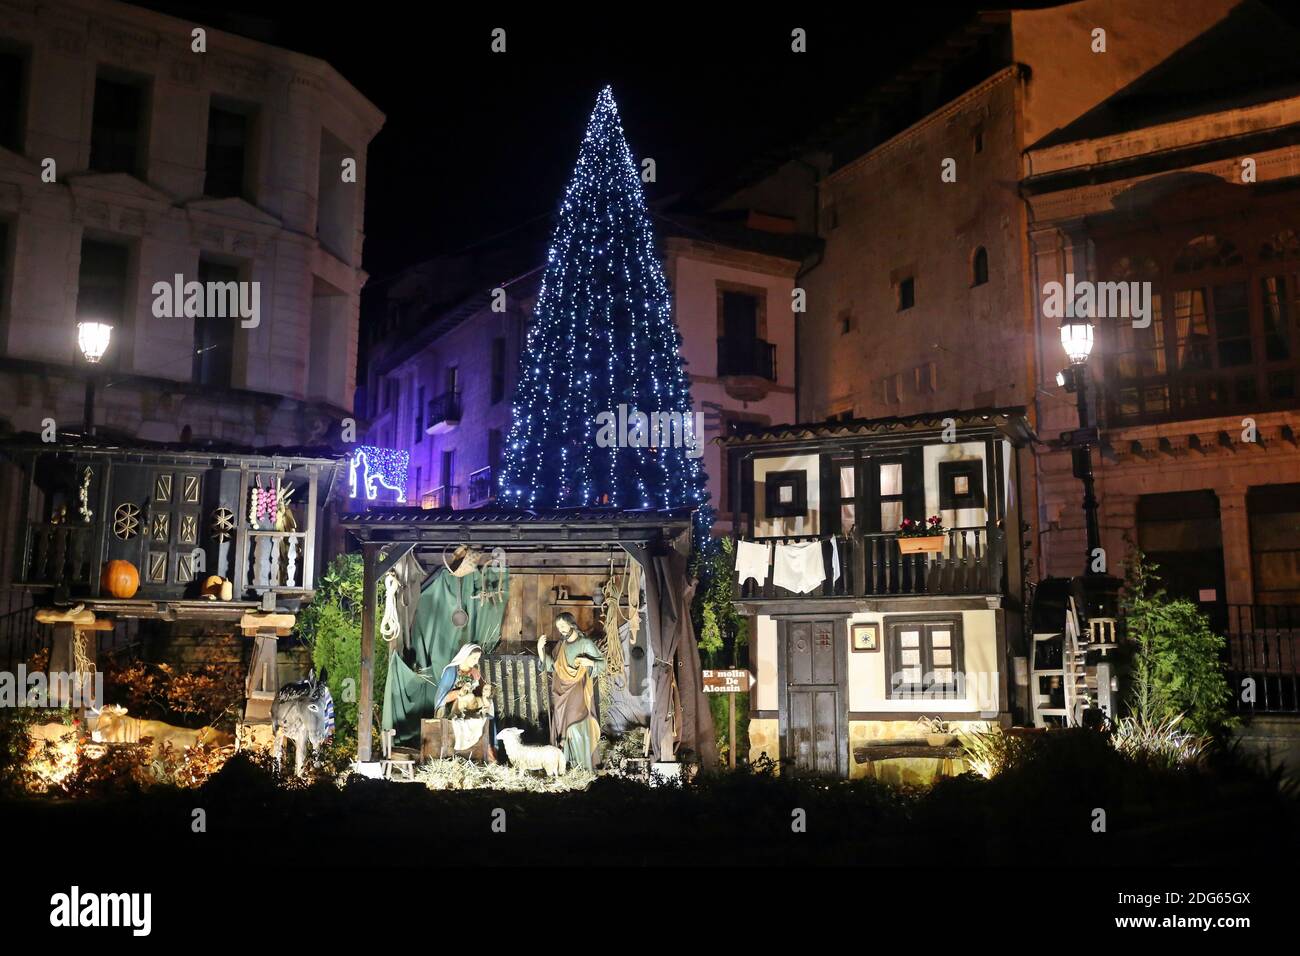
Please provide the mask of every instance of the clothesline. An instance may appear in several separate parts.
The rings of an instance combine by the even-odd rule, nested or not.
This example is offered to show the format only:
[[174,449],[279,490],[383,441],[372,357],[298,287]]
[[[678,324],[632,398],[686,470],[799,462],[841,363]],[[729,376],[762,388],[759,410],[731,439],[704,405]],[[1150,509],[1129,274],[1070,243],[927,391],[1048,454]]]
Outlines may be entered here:
[[799,542],[747,541],[738,541],[736,563],[739,584],[743,585],[751,577],[761,587],[766,584],[769,565],[772,570],[772,581],[774,585],[796,593],[809,593],[822,585],[827,577],[822,547],[828,541],[831,546],[831,582],[838,582],[841,575],[838,540],[839,535],[833,534]]

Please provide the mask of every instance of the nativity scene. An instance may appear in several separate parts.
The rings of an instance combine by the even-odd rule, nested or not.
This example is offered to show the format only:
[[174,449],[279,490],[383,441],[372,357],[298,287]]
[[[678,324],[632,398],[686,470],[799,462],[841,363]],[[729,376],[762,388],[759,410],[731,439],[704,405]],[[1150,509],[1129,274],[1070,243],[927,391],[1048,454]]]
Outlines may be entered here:
[[375,643],[383,641],[388,651],[380,709],[381,756],[372,755],[370,727],[358,728],[357,769],[388,777],[393,761],[427,768],[441,761],[517,768],[549,778],[572,771],[612,772],[611,748],[632,749],[638,765],[675,775],[681,762],[710,767],[717,761],[713,727],[701,682],[697,643],[690,619],[685,547],[689,537],[689,516],[663,513],[574,517],[499,512],[438,513],[419,509],[390,509],[345,515],[344,526],[361,544],[367,598],[362,623],[362,710],[372,705]]

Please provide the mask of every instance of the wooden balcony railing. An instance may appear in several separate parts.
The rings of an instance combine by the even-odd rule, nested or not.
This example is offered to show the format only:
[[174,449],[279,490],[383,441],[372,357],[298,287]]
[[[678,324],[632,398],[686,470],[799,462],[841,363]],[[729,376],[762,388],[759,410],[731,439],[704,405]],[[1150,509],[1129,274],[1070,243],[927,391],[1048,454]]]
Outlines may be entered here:
[[[949,529],[943,553],[901,554],[896,533],[879,533],[836,537],[841,575],[834,581],[829,540],[823,540],[822,547],[827,579],[815,590],[802,594],[775,586],[772,577],[775,550],[769,559],[765,583],[760,585],[751,578],[742,584],[735,580],[737,599],[754,601],[877,596],[995,594],[1002,592],[1005,543],[1002,530],[982,527]],[[805,536],[758,539],[778,544],[813,541],[819,538]]]
[[248,566],[245,570],[249,588],[259,593],[276,589],[312,589],[312,569],[304,564],[307,536],[306,532],[248,531]]
[[22,583],[77,588],[90,586],[94,536],[99,532],[96,525],[59,524],[29,524],[28,529]]

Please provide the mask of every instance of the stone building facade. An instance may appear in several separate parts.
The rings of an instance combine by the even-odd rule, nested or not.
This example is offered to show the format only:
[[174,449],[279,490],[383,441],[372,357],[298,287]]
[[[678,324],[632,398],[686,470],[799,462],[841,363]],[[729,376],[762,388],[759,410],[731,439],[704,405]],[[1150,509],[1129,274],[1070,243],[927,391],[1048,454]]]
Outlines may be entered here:
[[[99,425],[150,440],[176,440],[187,426],[192,436],[254,444],[300,443],[323,437],[332,422],[350,410],[355,384],[366,147],[383,123],[382,114],[325,62],[215,30],[206,30],[206,52],[194,52],[193,24],[123,4],[65,0],[47,5],[0,3],[0,57],[7,80],[0,95],[6,141],[0,144],[0,403],[8,427],[37,431],[45,419],[76,427],[82,416],[82,361],[77,344],[77,319],[102,318],[114,324],[113,343],[102,364],[112,386],[100,389],[96,412]],[[261,298],[258,325],[156,316],[154,285],[189,280],[257,282]],[[355,159],[355,181],[345,181],[341,165]]]
[[[0,432],[82,431],[86,378],[95,372],[94,424],[102,434],[156,441],[226,442],[258,447],[319,444],[339,438],[339,421],[350,415],[355,387],[367,147],[385,118],[364,96],[321,60],[121,3],[62,0],[38,5],[0,0]],[[240,289],[258,314],[233,318],[205,294],[203,309],[168,310],[160,304],[159,283]],[[112,343],[100,364],[89,369],[77,345],[79,320],[113,324]],[[17,526],[13,475],[0,474],[0,525]]]
[[1040,10],[979,15],[786,164],[726,199],[718,208],[757,207],[792,217],[815,207],[814,227],[825,246],[800,274],[810,307],[798,324],[798,419],[876,418],[1000,406],[1025,406],[1040,441],[1024,487],[1035,576],[1079,574],[1084,568],[1085,542],[1081,487],[1059,438],[1079,425],[1074,397],[1055,381],[1066,361],[1056,319],[1044,315],[1044,290],[1052,281],[1152,281],[1159,312],[1150,329],[1120,329],[1100,318],[1089,370],[1101,434],[1094,456],[1103,538],[1111,570],[1119,570],[1131,540],[1162,563],[1170,590],[1193,598],[1222,623],[1231,604],[1300,604],[1300,555],[1286,543],[1300,528],[1300,459],[1296,453],[1294,263],[1296,157],[1291,28],[1264,5],[1230,0],[1192,5],[1088,0]]

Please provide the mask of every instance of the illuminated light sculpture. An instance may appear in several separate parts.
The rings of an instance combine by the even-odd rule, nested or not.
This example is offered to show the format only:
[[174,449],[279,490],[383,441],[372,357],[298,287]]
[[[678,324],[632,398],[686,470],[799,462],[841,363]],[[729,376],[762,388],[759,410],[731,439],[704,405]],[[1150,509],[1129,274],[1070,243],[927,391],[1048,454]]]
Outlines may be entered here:
[[689,383],[680,353],[681,338],[672,314],[672,298],[662,268],[636,162],[625,139],[611,89],[607,87],[598,95],[560,210],[537,303],[528,330],[499,487],[501,503],[523,507],[606,507],[618,510],[696,508],[706,500],[706,478],[698,460],[684,447],[634,447],[624,444],[598,445],[598,416],[625,405],[649,416],[666,412],[690,417],[692,406]]
[[409,461],[409,451],[363,445],[356,448],[349,461],[349,497],[355,499],[363,494],[366,500],[373,501],[377,499],[381,487],[396,493],[396,500],[400,503],[406,503],[405,494]]

